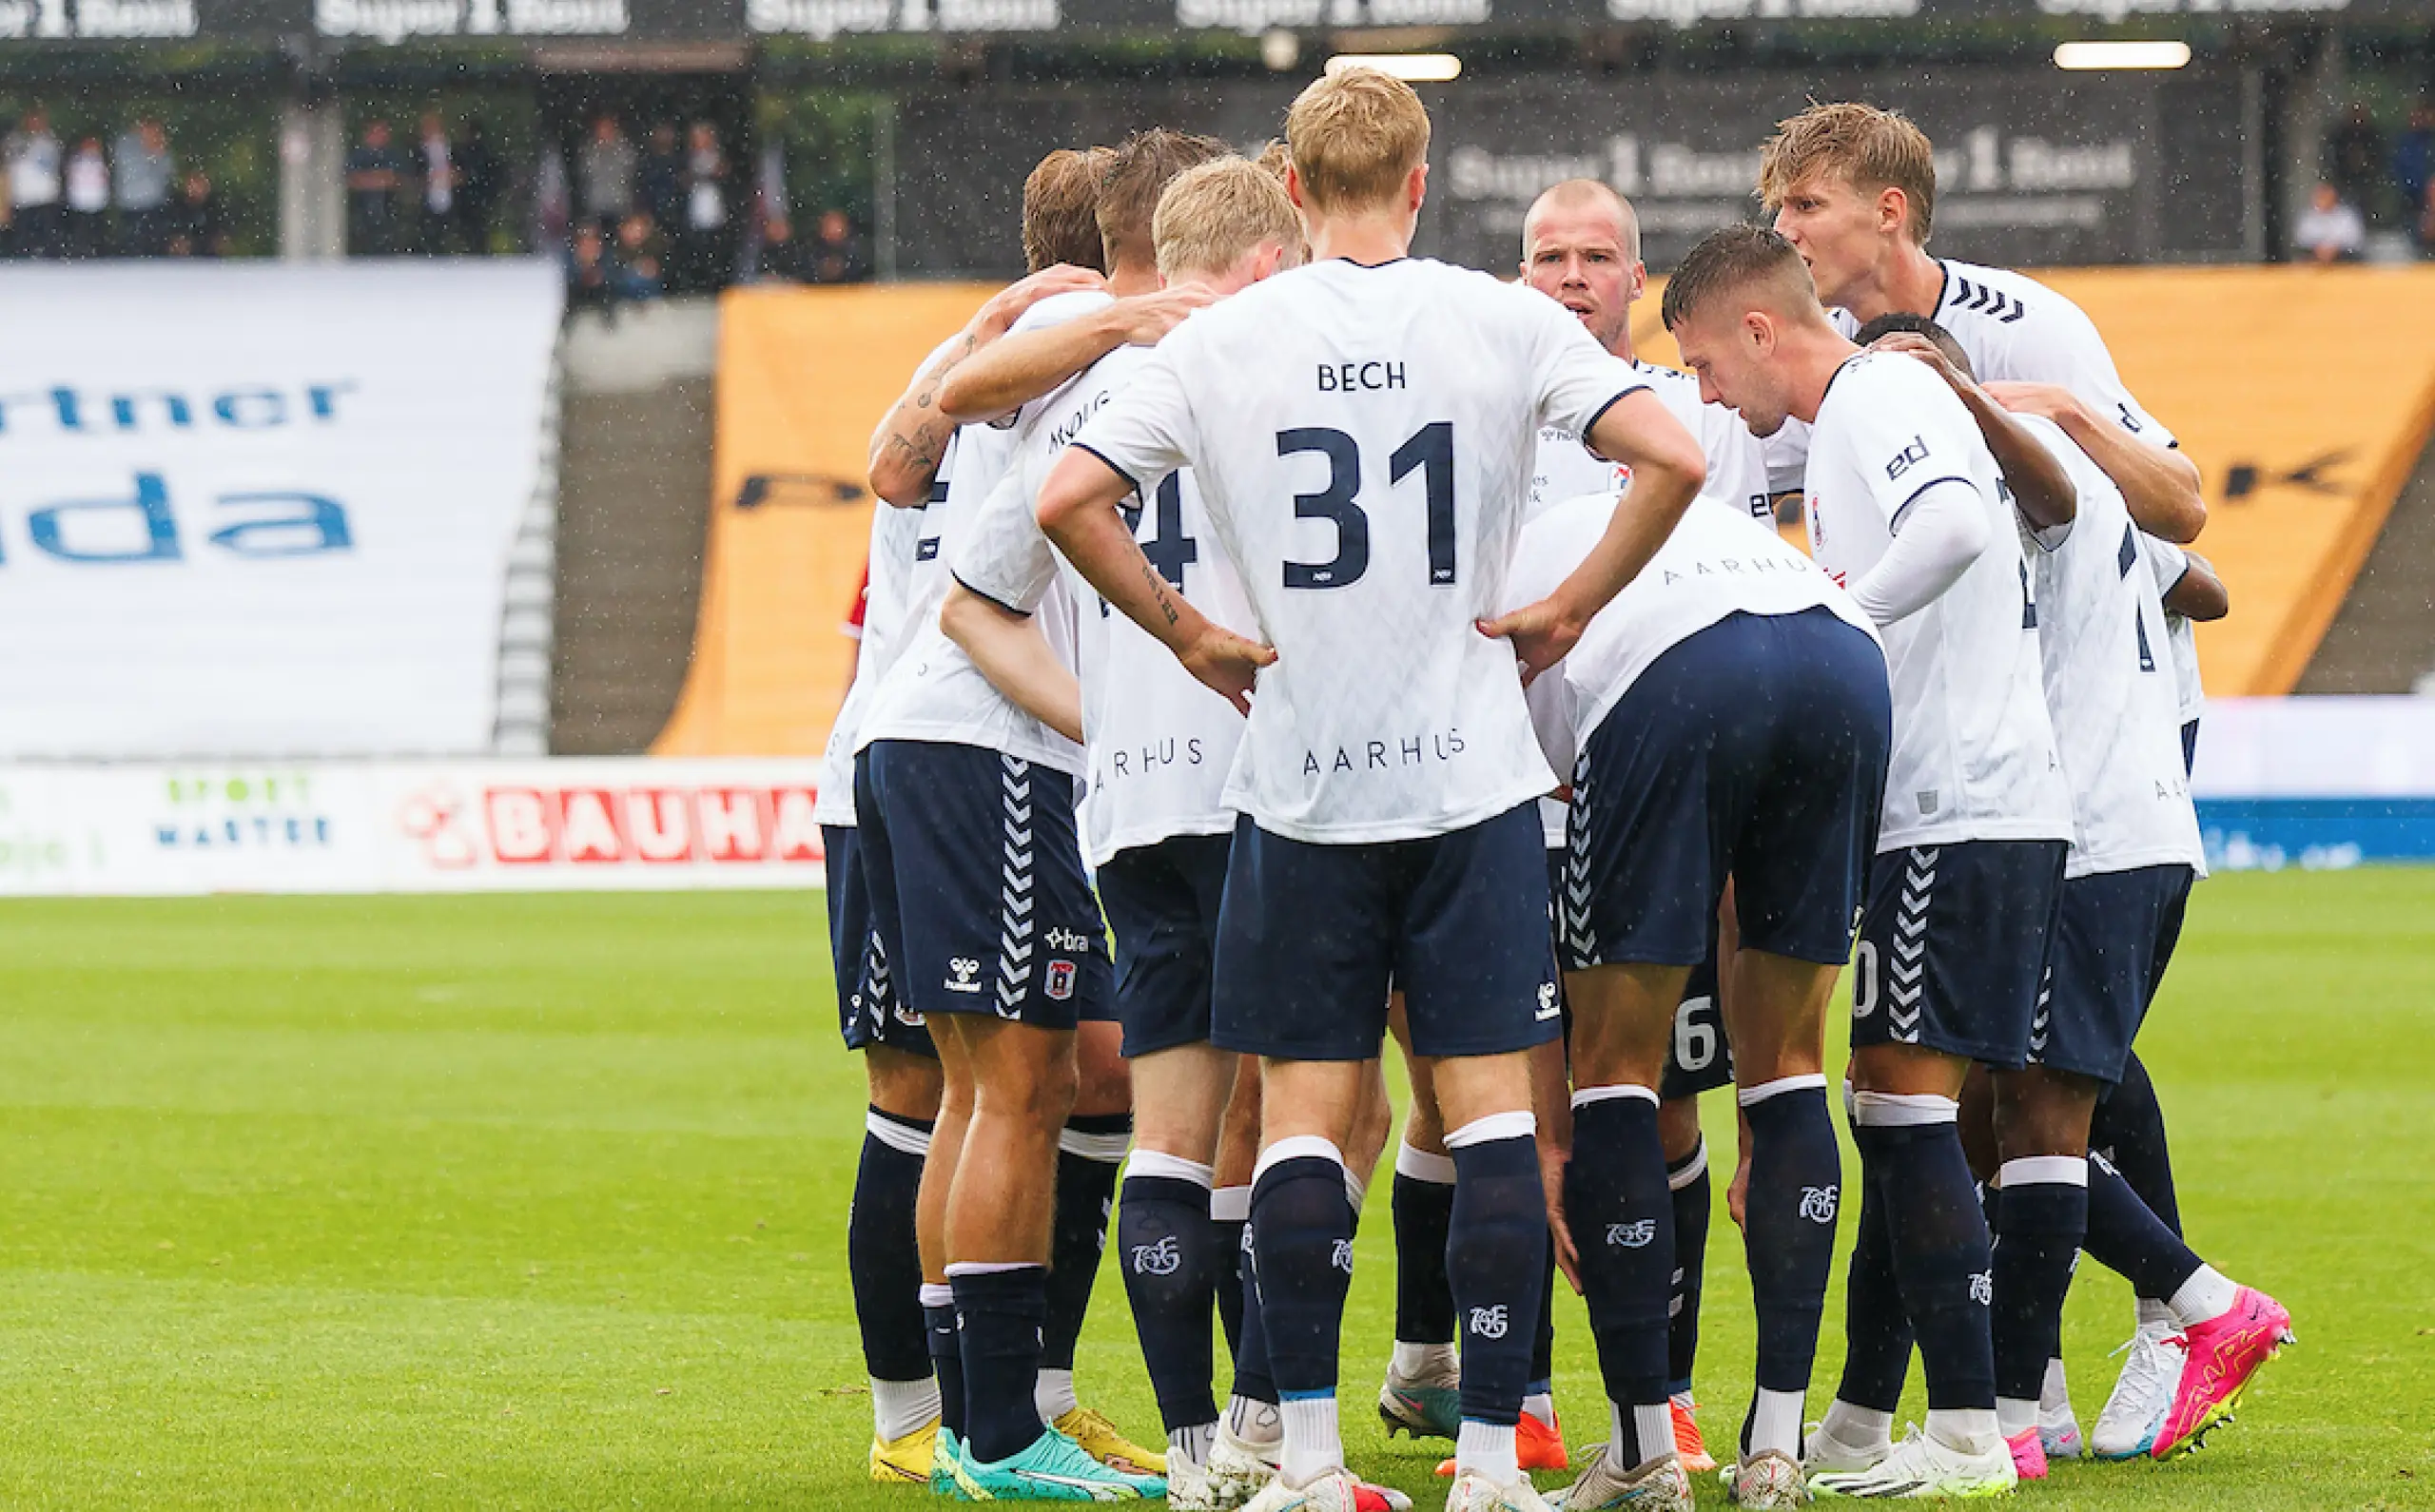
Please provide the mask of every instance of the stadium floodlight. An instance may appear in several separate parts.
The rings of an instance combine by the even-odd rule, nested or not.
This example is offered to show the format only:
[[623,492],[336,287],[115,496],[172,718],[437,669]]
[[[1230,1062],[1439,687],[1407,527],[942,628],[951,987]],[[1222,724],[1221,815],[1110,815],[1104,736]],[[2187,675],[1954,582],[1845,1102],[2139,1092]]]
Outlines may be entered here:
[[2190,46],[2183,41],[2080,41],[2058,44],[2053,56],[2056,68],[2076,71],[2124,69],[2178,69],[2188,65],[2192,57]]
[[1371,68],[1409,82],[1448,82],[1459,77],[1462,66],[1459,58],[1450,53],[1348,54],[1332,56],[1325,65],[1325,71],[1331,75],[1354,68]]

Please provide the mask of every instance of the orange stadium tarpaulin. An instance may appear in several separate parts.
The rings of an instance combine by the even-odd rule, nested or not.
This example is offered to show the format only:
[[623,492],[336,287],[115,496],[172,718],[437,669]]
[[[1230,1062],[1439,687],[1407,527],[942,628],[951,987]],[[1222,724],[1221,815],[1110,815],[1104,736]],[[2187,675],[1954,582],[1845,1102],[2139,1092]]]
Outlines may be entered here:
[[712,504],[695,650],[683,695],[653,752],[667,755],[819,753],[851,675],[854,645],[843,632],[863,572],[873,499],[867,491],[867,445],[872,430],[927,352],[961,327],[995,288],[964,283],[840,289],[755,289],[731,292],[721,300]]
[[[2037,276],[2083,305],[2104,334],[2131,388],[2178,436],[2203,473],[2211,520],[2196,549],[2215,563],[2234,595],[2232,617],[2199,630],[2207,690],[2221,697],[2289,692],[2330,623],[2435,424],[2435,268],[2225,267],[2052,271]],[[967,319],[990,290],[956,284],[732,292],[722,303],[713,507],[695,655],[684,696],[653,750],[677,755],[814,753],[821,748],[852,668],[852,643],[840,632],[863,568],[871,502],[864,479],[868,434],[924,356]],[[1642,357],[1671,363],[1678,355],[1657,320],[1659,286],[1653,284],[1634,327]]]

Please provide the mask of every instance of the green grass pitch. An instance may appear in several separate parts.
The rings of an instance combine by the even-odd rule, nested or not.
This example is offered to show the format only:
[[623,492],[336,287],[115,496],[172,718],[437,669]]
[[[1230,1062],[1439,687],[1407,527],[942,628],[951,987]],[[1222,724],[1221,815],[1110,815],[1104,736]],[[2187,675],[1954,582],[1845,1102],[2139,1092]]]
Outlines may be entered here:
[[[0,911],[0,1505],[11,1508],[377,1506],[914,1508],[927,1494],[863,1481],[868,1417],[842,1251],[863,1100],[858,1064],[836,1045],[818,898],[799,895],[12,902]],[[2435,1507],[2435,870],[2228,877],[2206,883],[2145,1046],[2168,1102],[2185,1210],[2203,1251],[2290,1303],[2301,1337],[2202,1455],[2169,1465],[2070,1466],[2023,1499],[2055,1507]],[[1346,1337],[1346,1425],[1355,1465],[1431,1501],[1432,1449],[1385,1446],[1368,1408],[1390,1343],[1392,1252],[1383,1192],[1365,1222]],[[1726,1439],[1747,1388],[1750,1327],[1737,1235],[1720,1217],[1711,1249],[1701,1385],[1713,1438]],[[1080,1367],[1085,1397],[1146,1438],[1156,1421],[1114,1273],[1103,1276]],[[2083,1421],[2094,1421],[2129,1327],[2127,1290],[2092,1266],[2072,1298],[2066,1347]],[[1561,1304],[1558,1395],[1576,1443],[1604,1433],[1578,1302]],[[1831,1304],[1815,1413],[1840,1362],[1840,1298]],[[1731,1149],[1730,1106],[1712,1098],[1712,1139]]]

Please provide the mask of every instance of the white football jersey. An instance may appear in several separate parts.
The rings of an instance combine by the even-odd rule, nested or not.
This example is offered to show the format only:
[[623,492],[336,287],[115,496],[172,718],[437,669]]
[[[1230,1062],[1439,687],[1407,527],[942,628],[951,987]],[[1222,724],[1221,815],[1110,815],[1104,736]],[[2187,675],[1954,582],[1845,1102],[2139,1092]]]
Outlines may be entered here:
[[2177,693],[2163,648],[2163,612],[2155,583],[2119,490],[2060,428],[2037,417],[2018,417],[2071,475],[2077,497],[2077,515],[2066,532],[2038,533],[2034,571],[2044,688],[2075,811],[2075,838],[2066,876],[2117,872],[2156,865],[2203,865],[2203,849],[2181,760]]
[[[1245,724],[1231,704],[1193,677],[1162,644],[1107,605],[1040,533],[1031,505],[1062,444],[1042,453],[1037,479],[1026,451],[1026,493],[1016,518],[999,519],[1009,500],[993,497],[983,531],[1006,546],[957,571],[969,587],[1013,609],[1032,612],[1059,581],[1076,611],[1088,776],[1079,819],[1084,858],[1095,869],[1118,852],[1179,836],[1231,833],[1237,816],[1224,801],[1225,785]],[[1255,622],[1231,567],[1213,544],[1206,513],[1188,470],[1170,473],[1125,506],[1137,538],[1153,566],[1209,617],[1239,633],[1256,633]],[[1051,398],[1039,424],[1054,437],[1070,438],[1150,360],[1151,348],[1118,347]]]
[[1804,503],[1812,557],[1845,588],[1861,578],[1885,552],[1911,501],[1937,483],[1958,480],[1976,492],[1993,528],[1981,554],[1942,596],[1881,630],[1893,693],[1893,745],[1878,851],[1970,841],[2071,839],[2072,808],[2042,689],[2035,601],[2015,514],[1995,462],[1966,408],[1934,373],[1912,358],[1862,352],[1845,362],[1831,380],[1811,431]]
[[[2178,722],[2184,726],[2202,717],[2204,707],[2204,695],[2194,641],[2194,623],[2187,616],[2165,610],[2164,618],[2175,680]],[[2179,546],[2144,533],[2138,538],[2159,595],[2169,594],[2190,569],[2188,553]]]
[[[1768,514],[1767,460],[1763,445],[1731,408],[1701,402],[1697,378],[1661,365],[1637,360],[1631,364],[1678,421],[1701,443],[1708,471],[1701,497],[1718,500],[1756,517]],[[1584,494],[1615,493],[1629,484],[1630,468],[1600,458],[1588,450],[1577,433],[1544,425],[1540,431],[1526,522],[1555,503]]]
[[[1737,612],[1781,616],[1821,606],[1876,639],[1879,633],[1860,607],[1802,552],[1735,506],[1702,495],[1638,577],[1598,613],[1569,655],[1530,686],[1528,695],[1543,750],[1556,770],[1570,774],[1579,747],[1625,697],[1639,675],[1671,648]],[[1527,524],[1508,591],[1510,609],[1543,598],[1588,555],[1607,527],[1616,501],[1610,494],[1562,500]]]
[[[1944,285],[1932,318],[1954,337],[1969,358],[1974,375],[1981,381],[2050,382],[2068,389],[2094,412],[2150,444],[2177,448],[2175,436],[2141,407],[2123,382],[2109,350],[2091,319],[2072,300],[2028,276],[2014,271],[1941,259]],[[2176,677],[2193,688],[2199,680],[2194,637],[2182,633],[2172,638]],[[1859,327],[1848,312],[1837,310],[1834,318],[1847,336]]]
[[[907,644],[872,698],[854,735],[856,751],[876,740],[890,739],[980,746],[1081,775],[1080,748],[1008,704],[939,628],[939,611],[945,598],[958,542],[966,525],[1014,470],[1022,436],[1048,401],[1043,396],[996,423],[959,427],[940,469],[907,583]],[[1011,326],[1010,335],[1060,324],[1111,302],[1104,292],[1085,291],[1053,297],[1034,305]],[[1070,645],[1069,612],[1060,623]]]
[[1190,466],[1218,544],[1237,571],[1261,634],[1279,658],[1261,673],[1226,800],[1274,834],[1311,843],[1348,843],[1426,838],[1483,822],[1553,789],[1557,782],[1536,747],[1511,647],[1477,632],[1499,603],[1527,501],[1540,426],[1586,433],[1607,407],[1647,381],[1598,347],[1570,314],[1537,292],[1432,261],[1403,259],[1372,267],[1334,259],[1280,274],[1196,314],[1163,340],[1135,380],[1086,426],[1080,442],[1140,486]]
[[815,822],[825,826],[856,825],[852,782],[856,733],[872,700],[911,636],[906,600],[918,542],[926,531],[925,508],[896,508],[883,502],[875,506],[868,542],[868,563],[862,629],[852,681],[833,724],[825,752],[814,809]]

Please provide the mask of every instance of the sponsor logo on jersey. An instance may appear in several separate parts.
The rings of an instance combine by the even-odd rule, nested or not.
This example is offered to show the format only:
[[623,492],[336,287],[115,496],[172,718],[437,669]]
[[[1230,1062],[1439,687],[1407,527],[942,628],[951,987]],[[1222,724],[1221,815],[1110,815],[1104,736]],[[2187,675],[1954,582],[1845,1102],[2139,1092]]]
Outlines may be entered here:
[[1898,480],[1915,465],[1926,459],[1930,453],[1922,436],[1916,434],[1913,441],[1885,464],[1884,471],[1890,481]]
[[1078,931],[1059,926],[1054,926],[1045,934],[1045,941],[1051,949],[1081,953],[1087,953],[1092,949],[1093,941],[1089,937]]

